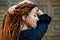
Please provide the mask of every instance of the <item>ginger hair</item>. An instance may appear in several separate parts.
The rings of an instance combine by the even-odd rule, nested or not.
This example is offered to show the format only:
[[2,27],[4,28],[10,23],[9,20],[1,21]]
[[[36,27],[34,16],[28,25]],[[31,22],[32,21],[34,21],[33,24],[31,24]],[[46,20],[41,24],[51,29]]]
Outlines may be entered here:
[[8,12],[7,11],[3,18],[2,27],[2,32],[3,36],[2,34],[3,40],[19,40],[20,36],[21,30],[23,28],[23,25],[22,27],[21,29],[21,25],[24,24],[24,23],[21,17],[24,15],[28,15],[29,12],[35,7],[37,6],[34,4],[29,3],[25,3],[23,4],[17,5],[14,11],[14,14],[11,14]]

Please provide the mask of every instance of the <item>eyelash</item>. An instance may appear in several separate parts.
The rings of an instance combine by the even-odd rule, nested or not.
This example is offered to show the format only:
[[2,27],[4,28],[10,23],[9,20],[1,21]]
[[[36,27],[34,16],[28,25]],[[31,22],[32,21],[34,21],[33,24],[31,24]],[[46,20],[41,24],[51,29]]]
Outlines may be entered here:
[[36,17],[36,15],[33,16]]

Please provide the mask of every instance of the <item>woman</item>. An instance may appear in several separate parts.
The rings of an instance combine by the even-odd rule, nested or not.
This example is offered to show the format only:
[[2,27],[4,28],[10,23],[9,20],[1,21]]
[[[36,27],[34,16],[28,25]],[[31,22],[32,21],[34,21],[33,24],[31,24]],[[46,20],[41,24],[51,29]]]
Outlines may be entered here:
[[3,25],[2,23],[3,31],[3,40],[41,40],[41,39],[45,33],[51,20],[51,17],[46,14],[43,14],[43,12],[41,16],[41,12],[36,5],[29,2],[30,3],[26,2],[24,2],[20,4],[15,7],[14,12],[10,12],[8,11],[5,15],[3,19]]

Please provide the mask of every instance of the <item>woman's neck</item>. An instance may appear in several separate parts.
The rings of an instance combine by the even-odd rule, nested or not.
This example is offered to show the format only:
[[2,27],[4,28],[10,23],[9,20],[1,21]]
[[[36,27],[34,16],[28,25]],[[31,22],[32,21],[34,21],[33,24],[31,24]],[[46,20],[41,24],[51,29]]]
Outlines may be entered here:
[[24,24],[22,30],[27,30],[28,28],[27,24]]

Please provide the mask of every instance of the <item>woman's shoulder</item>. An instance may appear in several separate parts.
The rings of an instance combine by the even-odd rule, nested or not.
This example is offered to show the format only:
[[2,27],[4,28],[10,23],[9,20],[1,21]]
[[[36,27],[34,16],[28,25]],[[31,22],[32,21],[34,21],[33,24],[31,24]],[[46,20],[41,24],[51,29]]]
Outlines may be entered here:
[[28,32],[29,33],[31,33],[29,32],[33,30],[33,28],[27,28],[29,29],[22,30],[21,33],[24,34]]

